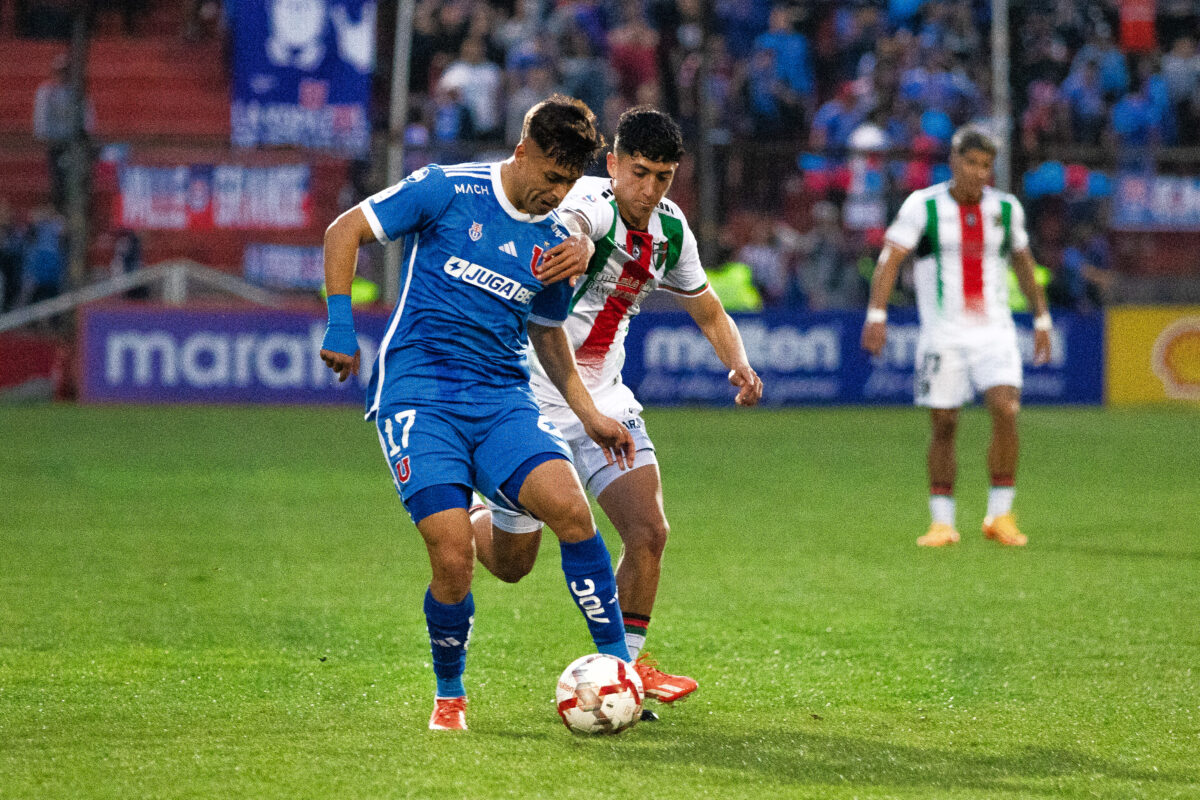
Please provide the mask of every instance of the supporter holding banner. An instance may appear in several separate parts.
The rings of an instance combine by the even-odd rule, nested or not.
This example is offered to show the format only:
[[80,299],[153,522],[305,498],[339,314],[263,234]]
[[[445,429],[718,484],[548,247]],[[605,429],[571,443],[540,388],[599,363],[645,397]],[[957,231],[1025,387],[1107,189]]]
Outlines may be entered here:
[[237,147],[291,145],[362,155],[368,150],[370,134],[368,103],[375,53],[375,2],[371,0],[230,0],[228,8],[234,48],[232,115],[232,140]]

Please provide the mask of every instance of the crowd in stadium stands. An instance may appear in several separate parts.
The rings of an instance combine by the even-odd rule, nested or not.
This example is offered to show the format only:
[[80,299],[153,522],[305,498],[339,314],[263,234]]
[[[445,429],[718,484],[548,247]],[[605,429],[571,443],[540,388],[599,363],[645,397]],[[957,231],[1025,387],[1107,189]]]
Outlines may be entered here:
[[[535,102],[557,90],[581,98],[596,111],[606,132],[625,108],[648,102],[674,114],[695,149],[707,98],[718,161],[721,260],[748,266],[765,306],[824,308],[861,306],[884,227],[908,192],[948,178],[947,149],[953,130],[969,121],[991,124],[990,3],[986,0],[904,0],[806,3],[763,0],[714,0],[707,75],[700,70],[703,23],[700,0],[417,0],[412,41],[406,170],[428,163],[505,157],[519,136],[522,115]],[[1060,305],[1089,309],[1103,301],[1112,260],[1100,229],[1115,169],[1148,167],[1156,146],[1200,145],[1200,56],[1194,31],[1200,30],[1200,13],[1190,1],[1162,0],[1157,5],[1157,44],[1141,53],[1121,50],[1118,0],[1031,0],[1012,8],[1013,184],[1029,208],[1035,252],[1053,271],[1052,295]],[[684,165],[674,193],[695,216],[695,175]],[[1089,156],[1089,165],[1045,162],[1055,146],[1067,144]],[[216,0],[195,0],[195,18],[212,17]],[[377,124],[386,124],[386,96],[379,97]],[[373,188],[365,176],[357,193]]]
[[[731,147],[722,156],[721,196],[738,200],[721,211],[735,222],[722,234],[723,255],[749,267],[766,306],[853,307],[863,303],[868,266],[888,220],[906,193],[947,177],[946,157],[950,134],[965,121],[989,122],[990,95],[990,3],[980,0],[892,0],[888,3],[774,3],[763,0],[717,0],[708,77],[699,75],[700,5],[696,0],[517,0],[511,14],[480,0],[422,0],[417,6],[410,87],[415,103],[408,132],[411,167],[430,161],[498,154],[516,141],[524,109],[553,90],[563,91],[588,101],[610,131],[618,113],[637,103],[652,103],[675,113],[693,143],[707,95],[722,142],[754,142],[754,149]],[[1045,0],[1014,9],[1013,52],[1016,164],[1033,164],[1045,147],[1060,143],[1102,145],[1119,154],[1121,167],[1143,159],[1151,146],[1200,143],[1200,60],[1194,38],[1183,34],[1142,55],[1118,50],[1116,2]],[[1035,229],[1035,250],[1054,267],[1054,296],[1060,303],[1086,309],[1101,302],[1111,258],[1085,220],[1101,212],[1111,182],[1106,175],[1085,170],[1080,202],[1066,202],[1062,231]],[[1167,31],[1196,31],[1194,9],[1162,2]]]

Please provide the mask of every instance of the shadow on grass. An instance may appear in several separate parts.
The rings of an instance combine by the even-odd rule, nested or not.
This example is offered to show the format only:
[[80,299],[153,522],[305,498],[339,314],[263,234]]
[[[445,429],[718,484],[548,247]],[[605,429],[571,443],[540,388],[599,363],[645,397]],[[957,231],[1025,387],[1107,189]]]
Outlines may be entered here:
[[748,788],[766,783],[799,787],[831,785],[983,790],[994,796],[1007,793],[1062,795],[1063,788],[1057,779],[1074,778],[1085,782],[1098,775],[1114,782],[1151,782],[1159,785],[1174,784],[1177,788],[1200,787],[1200,773],[1176,773],[1141,769],[1065,749],[1026,746],[1005,754],[981,753],[886,743],[877,739],[766,729],[753,736],[733,736],[710,730],[701,737],[634,736],[623,741],[630,746],[616,749],[612,754],[626,769],[631,762],[644,761],[647,769],[660,769],[669,764],[744,774]]
[[1161,559],[1172,561],[1200,561],[1200,552],[1177,551],[1147,548],[1112,547],[1081,542],[1065,542],[1050,544],[1039,543],[1036,548],[1044,551],[1092,556],[1100,558]]

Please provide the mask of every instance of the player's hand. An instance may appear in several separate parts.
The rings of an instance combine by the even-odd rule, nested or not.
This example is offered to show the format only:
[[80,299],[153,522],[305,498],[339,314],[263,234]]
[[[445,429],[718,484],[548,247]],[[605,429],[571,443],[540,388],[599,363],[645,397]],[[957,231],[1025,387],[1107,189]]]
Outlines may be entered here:
[[608,465],[616,464],[623,470],[634,468],[635,445],[629,430],[618,421],[598,413],[592,420],[584,423],[585,431],[590,438],[598,444],[604,453]]
[[732,385],[740,388],[734,402],[740,406],[756,406],[763,395],[763,383],[755,371],[748,364],[739,366],[729,371],[728,380]]
[[595,251],[595,243],[587,236],[577,232],[545,253],[535,276],[543,283],[548,285],[564,279],[571,279],[571,285],[575,286],[575,279],[586,272],[590,261]]
[[868,322],[864,324],[861,337],[861,347],[873,356],[880,356],[886,343],[887,332],[886,327],[886,322]]
[[1052,350],[1050,331],[1040,330],[1034,330],[1034,366],[1040,366],[1046,364],[1050,361]]
[[361,351],[357,350],[353,356],[323,348],[320,352],[320,357],[329,368],[338,374],[339,382],[344,382],[352,374],[356,376],[359,375]]

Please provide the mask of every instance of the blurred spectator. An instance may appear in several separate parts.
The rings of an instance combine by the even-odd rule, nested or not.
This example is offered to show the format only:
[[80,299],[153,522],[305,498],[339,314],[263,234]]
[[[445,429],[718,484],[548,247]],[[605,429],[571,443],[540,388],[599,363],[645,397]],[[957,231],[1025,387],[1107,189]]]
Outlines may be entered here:
[[812,213],[815,224],[812,230],[802,236],[800,243],[800,258],[796,262],[798,270],[797,283],[804,296],[807,307],[812,310],[818,310],[859,307],[864,300],[861,281],[854,266],[842,227],[837,207],[829,201],[821,201],[813,205]]
[[1048,287],[1048,294],[1053,304],[1078,311],[1091,311],[1106,304],[1112,286],[1111,253],[1108,241],[1092,223],[1084,222],[1074,228],[1068,245],[1063,251],[1061,268]]
[[32,210],[26,235],[23,265],[22,293],[17,305],[27,305],[57,296],[62,289],[65,267],[65,249],[64,244],[65,220],[51,205],[43,205]]
[[1105,111],[1105,104],[1101,89],[1099,68],[1094,61],[1086,61],[1066,79],[1062,87],[1062,95],[1067,102],[1071,112],[1075,141],[1087,144],[1098,144],[1103,130]]
[[860,123],[863,117],[856,104],[854,84],[848,81],[841,84],[836,95],[817,110],[810,132],[810,147],[819,152],[840,153],[846,148],[850,135]]
[[1048,144],[1057,144],[1070,141],[1072,134],[1070,113],[1060,98],[1057,87],[1049,81],[1039,80],[1029,86],[1029,100],[1027,108],[1021,117],[1020,135],[1022,148],[1029,154]]
[[463,43],[460,53],[460,58],[449,66],[441,77],[438,86],[440,91],[459,94],[470,118],[471,136],[478,139],[498,138],[501,134],[500,100],[501,70],[497,65],[485,59],[485,44],[479,37],[471,37]]
[[1091,63],[1097,66],[1101,93],[1106,99],[1111,100],[1125,93],[1130,88],[1130,76],[1125,56],[1114,44],[1110,30],[1106,24],[1101,23],[1095,26],[1085,45],[1078,50],[1072,64],[1072,73],[1077,72],[1082,64]]
[[607,62],[596,53],[591,41],[580,28],[572,26],[564,32],[561,40],[559,65],[561,72],[560,82],[565,94],[583,100],[595,113],[600,114],[610,91],[609,68]]
[[785,117],[784,99],[782,95],[782,85],[777,79],[773,52],[769,50],[760,50],[753,53],[747,70],[745,84],[745,98],[751,121],[751,132],[754,137],[760,139],[778,139],[783,137],[789,132]]
[[1200,85],[1200,53],[1197,53],[1195,38],[1189,36],[1179,36],[1173,43],[1170,51],[1162,57],[1161,67],[1170,102],[1177,108],[1186,103]]
[[[45,144],[51,185],[51,200],[55,208],[61,212],[65,209],[68,152],[73,136],[73,99],[69,79],[69,61],[66,54],[62,54],[54,60],[51,75],[37,87],[34,106],[33,123],[34,137]],[[91,131],[94,120],[94,112],[90,100],[85,100],[87,107],[85,114],[85,130]]]
[[735,260],[749,265],[755,285],[761,294],[765,305],[769,307],[782,306],[787,298],[789,276],[788,265],[788,255],[776,234],[775,226],[770,218],[761,215],[754,221],[751,231],[750,240],[736,253]]
[[442,145],[475,138],[475,132],[470,113],[462,99],[460,90],[456,87],[441,87],[435,92],[432,105],[432,131],[434,140]]
[[717,266],[707,270],[710,285],[727,311],[760,311],[763,306],[762,298],[754,283],[752,269],[748,264],[731,259],[726,251]]
[[[116,232],[113,255],[109,265],[109,272],[111,277],[116,277],[137,272],[142,268],[142,246],[140,238],[134,231],[127,229],[122,229]],[[127,290],[124,295],[127,299],[138,300],[145,300],[150,297],[149,286],[139,286]]]
[[495,37],[498,44],[508,53],[517,51],[528,43],[540,39],[542,35],[543,19],[543,0],[517,0],[513,15],[497,27]]
[[549,60],[542,60],[529,67],[517,76],[518,85],[509,92],[507,99],[505,130],[505,140],[507,145],[514,146],[519,142],[526,112],[535,104],[561,90],[555,83],[553,70]]
[[803,109],[811,107],[815,94],[815,87],[808,42],[805,36],[795,29],[797,10],[790,5],[777,5],[771,10],[768,30],[754,39],[754,51],[769,50],[774,54],[775,76],[782,85],[790,114],[798,119]]
[[621,7],[622,25],[612,30],[608,38],[609,61],[617,82],[617,89],[628,103],[638,103],[644,86],[658,83],[657,51],[659,36],[650,26],[640,0],[623,0]]
[[23,233],[15,219],[12,208],[6,198],[0,198],[0,313],[14,309],[21,285],[24,246]]
[[1138,91],[1128,94],[1113,106],[1110,116],[1110,121],[1119,167],[1131,168],[1152,163],[1151,149],[1163,144],[1164,133],[1159,111],[1150,98],[1149,81],[1144,81]]

